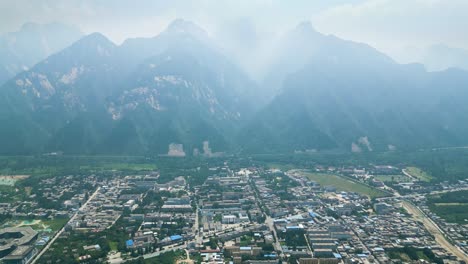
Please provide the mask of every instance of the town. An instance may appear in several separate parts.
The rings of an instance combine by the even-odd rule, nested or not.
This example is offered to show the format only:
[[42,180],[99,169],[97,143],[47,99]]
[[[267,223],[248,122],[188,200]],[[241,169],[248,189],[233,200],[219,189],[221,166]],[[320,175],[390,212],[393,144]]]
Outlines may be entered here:
[[270,264],[283,262],[304,264],[321,263],[467,263],[468,255],[467,235],[468,224],[449,222],[431,209],[441,195],[468,191],[468,181],[430,183],[412,169],[383,165],[363,167],[342,167],[316,166],[312,169],[284,169],[259,166],[240,167],[226,162],[214,166],[192,168],[179,176],[168,177],[156,169],[139,174],[127,174],[116,170],[100,174],[59,176],[34,179],[24,179],[27,192],[23,200],[13,199],[2,193],[4,200],[0,205],[0,242],[0,258],[3,263],[156,263],[160,261],[183,263],[233,263]]

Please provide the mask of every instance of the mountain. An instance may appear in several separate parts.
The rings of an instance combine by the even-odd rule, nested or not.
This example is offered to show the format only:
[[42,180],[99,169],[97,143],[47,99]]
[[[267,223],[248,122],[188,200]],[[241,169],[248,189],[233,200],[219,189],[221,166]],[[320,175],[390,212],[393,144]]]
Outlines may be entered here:
[[[273,67],[271,74],[280,80],[281,76],[285,76],[278,95],[251,120],[237,139],[244,152],[256,153],[338,149],[358,152],[365,151],[426,148],[430,146],[458,146],[468,143],[467,137],[468,127],[464,121],[468,109],[463,102],[468,97],[468,74],[457,69],[434,73],[427,72],[421,65],[414,64],[408,65],[399,65],[385,55],[366,45],[343,40],[330,36],[324,36],[301,25],[298,29],[309,34],[297,34],[298,28],[286,37],[294,36],[283,43],[297,43],[297,37],[304,39],[293,48],[290,44],[278,54],[282,54],[280,67]],[[285,70],[289,70],[301,68],[295,72],[287,74]],[[303,58],[299,60],[299,54],[304,54]],[[291,61],[290,67],[284,65]]]
[[464,122],[468,113],[468,73],[458,68],[429,73],[421,64],[398,64],[386,55],[365,44],[353,42],[317,32],[310,23],[302,23],[285,35],[275,47],[265,80],[258,85],[223,53],[223,49],[202,29],[188,21],[176,20],[156,37],[130,39],[117,46],[100,33],[87,35],[65,48],[51,55],[5,82],[0,89],[0,155],[33,154],[61,151],[70,154],[148,155],[167,154],[170,147],[180,155],[183,149],[186,155],[203,152],[209,156],[216,152],[265,153],[334,150],[361,152],[399,150],[468,145],[468,123]]
[[32,23],[25,23],[19,31],[5,34],[0,37],[0,85],[20,72],[28,69],[38,62],[72,44],[83,36],[79,29],[58,23],[53,23],[44,25]]
[[430,71],[442,71],[451,68],[458,68],[463,70],[468,71],[468,50],[459,48],[450,47],[444,44],[437,44],[425,48],[407,47],[401,50],[395,54],[395,58],[397,58],[399,62],[408,63],[420,63],[424,64],[426,68]]
[[5,143],[1,153],[32,153],[58,151],[69,153],[109,154],[166,154],[170,143],[183,144],[189,153],[196,148],[201,149],[203,141],[209,141],[214,150],[227,150],[238,123],[246,119],[246,115],[254,109],[249,96],[255,84],[238,68],[230,62],[211,45],[207,34],[192,23],[176,19],[164,32],[153,38],[128,40],[119,47],[97,32],[84,37],[65,49],[47,58],[29,70],[19,74],[0,88],[2,104],[0,111],[5,112],[0,121],[9,125],[0,127],[0,139]]
[[[1,89],[2,105],[1,109],[9,114],[4,114],[0,119],[3,124],[9,124],[2,127],[0,131],[1,135],[11,135],[0,137],[4,142],[2,150],[8,153],[31,153],[47,149],[46,145],[54,145],[56,141],[63,137],[59,132],[69,126],[74,126],[77,118],[82,114],[94,115],[105,97],[109,95],[107,90],[115,81],[110,74],[115,63],[112,61],[116,46],[102,35],[96,33],[83,38],[64,50],[57,53],[37,64],[29,70],[19,74],[5,84]],[[81,140],[77,136],[72,139],[66,138],[72,144]]]
[[450,68],[459,68],[468,71],[468,50],[449,47],[443,44],[439,44],[428,47],[423,53],[420,61],[431,71],[439,71],[444,70]]
[[280,92],[284,81],[287,76],[302,69],[311,59],[315,55],[319,52],[320,47],[326,46],[330,40],[329,37],[321,34],[315,30],[310,22],[302,22],[293,29],[285,34],[275,43],[271,57],[265,69],[266,74],[263,80],[262,87],[265,89],[265,93],[270,95],[270,99]]

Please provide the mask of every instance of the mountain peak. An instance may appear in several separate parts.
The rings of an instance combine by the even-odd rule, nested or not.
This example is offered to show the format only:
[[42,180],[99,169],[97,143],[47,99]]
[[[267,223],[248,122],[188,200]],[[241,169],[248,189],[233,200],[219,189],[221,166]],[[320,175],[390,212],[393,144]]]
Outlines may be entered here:
[[182,19],[176,19],[168,25],[167,30],[166,28],[165,32],[176,34],[188,34],[199,37],[203,37],[207,36],[207,32],[203,29],[194,23],[193,22]]
[[304,21],[300,23],[296,26],[296,31],[298,31],[304,33],[310,33],[312,32],[317,33],[317,32],[310,21]]
[[85,36],[76,42],[75,44],[86,45],[102,45],[106,46],[113,47],[116,45],[107,38],[107,37],[102,34],[98,32],[94,32]]
[[65,50],[71,50],[74,52],[81,52],[85,54],[90,54],[91,51],[93,51],[100,56],[109,57],[116,47],[116,45],[107,38],[103,34],[95,32],[85,36],[74,43],[70,48]]
[[39,28],[39,24],[32,22],[27,22],[25,23],[21,26],[20,31],[26,31],[37,30]]
[[290,38],[295,39],[295,41],[300,40],[309,42],[311,38],[314,39],[324,37],[326,36],[315,30],[315,29],[310,21],[304,21],[300,23],[296,26],[296,27],[287,33],[287,37]]

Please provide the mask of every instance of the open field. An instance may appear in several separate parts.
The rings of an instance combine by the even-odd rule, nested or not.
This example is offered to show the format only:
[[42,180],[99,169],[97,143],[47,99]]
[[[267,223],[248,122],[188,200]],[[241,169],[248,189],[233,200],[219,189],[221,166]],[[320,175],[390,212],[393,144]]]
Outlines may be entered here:
[[433,205],[440,206],[459,206],[468,205],[468,203],[460,203],[455,202],[451,203],[436,203]]
[[113,251],[118,251],[118,242],[112,241],[110,241],[109,244],[110,249]]
[[96,167],[86,165],[80,166],[80,169],[85,170],[90,170],[100,168],[98,169],[107,170],[122,170],[139,171],[156,170],[157,168],[156,164],[152,164],[146,163],[148,164],[142,163],[133,164],[129,163],[103,163]]
[[59,230],[60,229],[67,223],[68,219],[66,218],[57,218],[53,220],[29,219],[20,219],[10,220],[5,223],[4,223],[2,227],[21,227],[28,226],[37,231],[45,231],[54,232]]
[[468,224],[468,190],[460,191],[449,192],[441,194],[436,195],[432,195],[428,197],[428,206],[431,211],[448,222],[455,223],[464,224]]
[[411,180],[408,176],[404,175],[374,175],[374,179],[375,178],[384,182],[395,182],[399,183],[404,182],[410,182]]
[[407,247],[409,248],[404,248],[397,250],[392,250],[387,252],[390,258],[393,259],[399,259],[405,262],[409,263],[416,260],[423,260],[431,262],[431,258],[435,257],[430,250],[425,250],[421,249],[411,248]]
[[432,176],[427,173],[424,171],[416,167],[407,167],[405,170],[407,173],[414,177],[419,179],[420,181],[424,181],[428,182],[432,180]]
[[273,163],[270,163],[266,164],[266,166],[271,169],[279,169],[283,171],[286,171],[291,170],[296,168],[293,164],[289,164]]
[[332,186],[336,187],[339,191],[354,192],[358,193],[371,197],[369,198],[374,198],[388,196],[384,192],[365,185],[357,182],[355,182],[337,175],[331,174],[316,173],[304,172],[304,173],[309,179],[318,183],[323,186]]
[[[143,157],[113,156],[14,156],[10,157],[0,156],[0,175],[14,175],[19,174],[36,176],[41,175],[59,175],[83,173],[90,173],[115,170],[133,172],[148,170],[154,170],[158,167],[155,159],[151,160],[147,158]],[[160,159],[156,160],[161,163],[166,163],[166,159]]]
[[28,175],[0,175],[0,185],[10,186],[14,186],[15,183],[20,180],[25,179],[29,177]]
[[450,203],[446,204],[440,203],[436,203],[438,204],[433,204],[429,205],[429,209],[434,213],[448,222],[453,223],[464,224],[468,224],[468,204],[455,204],[455,205]]

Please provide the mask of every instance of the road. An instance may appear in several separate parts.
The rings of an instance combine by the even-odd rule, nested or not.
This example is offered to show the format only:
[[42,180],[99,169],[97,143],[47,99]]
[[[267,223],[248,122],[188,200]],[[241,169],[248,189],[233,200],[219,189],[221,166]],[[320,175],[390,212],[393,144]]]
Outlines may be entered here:
[[421,221],[428,231],[435,237],[435,241],[445,249],[449,252],[456,256],[460,259],[468,263],[468,256],[457,247],[452,244],[446,239],[442,230],[428,217],[418,208],[412,204],[406,201],[403,201],[403,205],[406,210],[417,220]]
[[283,257],[284,257],[283,251],[280,243],[278,238],[276,230],[274,226],[273,219],[269,216],[267,216],[265,222],[268,226],[271,232],[273,232],[274,238],[275,240],[274,247],[277,252],[280,252],[280,256]]
[[[187,243],[184,243],[184,244],[176,246],[171,247],[169,246],[166,248],[162,250],[146,254],[143,255],[143,258],[146,259],[152,258],[160,255],[161,254],[172,251],[183,250],[185,250],[187,246]],[[188,241],[188,243],[192,242],[193,241]]]
[[414,181],[417,181],[418,179],[407,172],[406,169],[402,169],[402,173],[406,176],[410,178]]
[[89,198],[79,209],[69,220],[60,231],[57,232],[54,236],[47,244],[34,258],[30,263],[31,264],[35,264],[40,258],[50,247],[56,240],[65,230],[65,226],[69,223],[73,222],[78,215],[79,212],[84,209],[91,200],[98,194],[101,187],[98,187],[96,190]]
[[[273,220],[263,209],[260,197],[256,188],[255,187],[254,183],[251,181],[249,181],[250,184],[252,189],[254,190],[254,194],[256,202],[258,206],[262,211],[265,217],[265,222],[274,236],[275,242],[273,245],[276,251],[280,253],[280,257],[284,257],[283,251],[280,243],[279,242],[275,227],[274,226]],[[290,176],[288,175],[288,177],[292,177]]]

